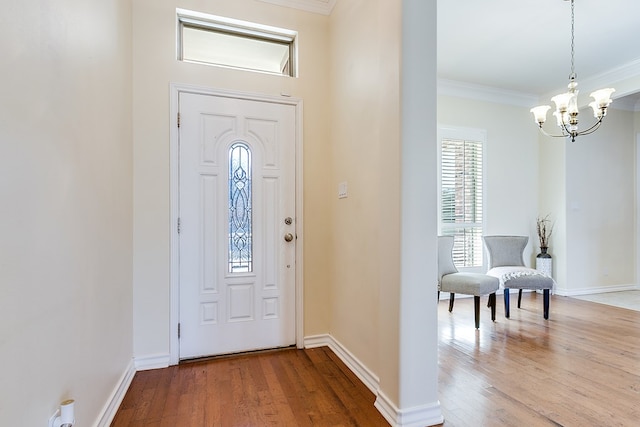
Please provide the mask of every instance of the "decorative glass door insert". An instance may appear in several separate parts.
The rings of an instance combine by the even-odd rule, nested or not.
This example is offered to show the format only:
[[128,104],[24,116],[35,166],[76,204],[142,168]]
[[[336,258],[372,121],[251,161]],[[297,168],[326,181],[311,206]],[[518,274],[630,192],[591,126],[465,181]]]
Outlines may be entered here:
[[253,272],[252,233],[252,192],[251,183],[252,179],[251,162],[251,151],[245,143],[234,143],[229,150],[229,177],[228,181],[229,191],[229,216],[228,269],[229,273],[242,272]]

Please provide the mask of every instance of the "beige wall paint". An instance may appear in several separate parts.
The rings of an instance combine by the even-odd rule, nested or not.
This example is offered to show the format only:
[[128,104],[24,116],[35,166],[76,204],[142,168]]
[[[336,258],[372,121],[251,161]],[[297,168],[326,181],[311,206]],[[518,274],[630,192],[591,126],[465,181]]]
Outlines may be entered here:
[[[378,20],[378,2],[353,1],[337,3],[331,17],[331,113],[332,166],[330,200],[333,234],[331,253],[332,275],[330,281],[332,289],[331,301],[332,313],[330,333],[375,373],[379,371],[378,352],[372,350],[378,348],[378,301],[381,282],[380,270],[389,269],[392,273],[390,286],[397,286],[398,270],[397,254],[391,254],[384,263],[380,262],[381,237],[379,232],[385,228],[380,224],[382,199],[386,200],[385,212],[395,210],[392,221],[385,226],[397,229],[399,146],[397,76],[386,77],[380,49],[383,36],[387,31]],[[348,182],[348,198],[337,199],[337,187],[339,182]],[[379,190],[382,175],[391,181],[385,187],[396,184],[386,195]],[[386,103],[379,88],[393,89],[397,90]],[[397,59],[390,58],[386,67],[398,67]],[[380,131],[390,132],[390,140],[383,142]],[[397,247],[397,234],[391,245]],[[392,123],[384,122],[391,117]]]
[[[431,161],[435,164],[435,143],[424,143],[413,133],[417,128],[435,131],[435,6],[417,2],[358,1],[338,2],[330,18],[331,90],[332,187],[331,202],[333,225],[331,295],[332,315],[330,333],[379,378],[381,387],[376,405],[390,403],[403,410],[436,411],[431,416],[438,418],[435,294],[426,288],[431,272],[435,281],[436,264],[435,245],[435,196],[430,185],[435,189],[435,175],[422,181]],[[422,112],[421,127],[414,122],[407,126],[407,136],[401,133],[402,87],[402,63],[421,70],[424,65],[433,75],[423,74],[413,91],[426,94],[419,102],[407,104],[407,112],[413,117]],[[422,17],[428,41],[408,44],[423,47],[421,61],[403,61],[401,51],[407,47],[402,37],[403,11],[412,11]],[[348,198],[338,200],[336,191],[339,182],[348,182]],[[413,178],[405,188],[418,189],[410,194],[402,193],[405,177]],[[405,159],[407,153],[417,154],[421,159],[417,169],[413,158]],[[422,236],[424,231],[431,236],[414,245],[415,236]],[[414,223],[416,212],[428,212]],[[401,217],[408,222],[401,228]],[[400,254],[409,247],[409,253]]]
[[[329,298],[330,260],[329,239],[330,221],[327,201],[329,185],[330,146],[328,132],[327,39],[328,17],[250,0],[217,2],[162,0],[142,0],[134,2],[133,66],[134,92],[133,100],[134,126],[134,357],[169,355],[170,217],[170,170],[169,165],[170,111],[169,92],[170,83],[189,84],[211,88],[274,95],[285,93],[304,100],[304,257],[305,335],[325,333],[329,330],[330,302]],[[176,7],[299,31],[299,75],[297,79],[179,62],[176,58]]]
[[132,218],[131,55],[131,12],[129,0],[102,2],[63,2],[10,0],[4,3],[0,26],[0,43],[3,53],[0,96],[0,260],[0,358],[3,368],[0,377],[0,424],[22,426],[45,426],[62,399],[75,398],[77,426],[92,426],[132,360]]

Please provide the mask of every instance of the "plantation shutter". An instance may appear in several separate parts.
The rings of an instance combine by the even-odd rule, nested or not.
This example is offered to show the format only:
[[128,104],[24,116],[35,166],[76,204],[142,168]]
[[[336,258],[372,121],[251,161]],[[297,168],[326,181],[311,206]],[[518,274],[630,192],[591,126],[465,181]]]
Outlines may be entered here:
[[441,151],[441,235],[454,235],[455,239],[453,251],[454,264],[458,267],[475,267],[482,266],[483,249],[482,244],[483,203],[483,170],[483,142],[479,141],[446,138],[442,140]]

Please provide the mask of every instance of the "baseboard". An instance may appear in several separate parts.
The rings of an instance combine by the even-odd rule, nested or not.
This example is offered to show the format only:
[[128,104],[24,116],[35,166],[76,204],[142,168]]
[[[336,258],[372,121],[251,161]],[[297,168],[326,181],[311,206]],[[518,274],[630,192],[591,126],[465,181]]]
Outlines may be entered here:
[[94,425],[96,427],[109,427],[114,418],[121,403],[131,383],[136,372],[139,371],[169,367],[169,355],[167,354],[150,356],[134,358],[130,362],[121,378],[101,412],[102,414]]
[[444,422],[439,401],[429,404],[403,410],[399,410],[393,403],[384,393],[379,392],[374,405],[383,416],[392,426],[413,427],[433,426]]
[[157,354],[159,355],[154,355],[142,357],[134,357],[134,363],[136,371],[140,371],[147,370],[165,368],[170,365],[170,354]]
[[329,334],[310,336],[304,339],[305,348],[313,348],[317,347],[328,346],[342,361],[377,397],[374,405],[384,418],[394,427],[420,427],[441,424],[443,420],[440,404],[439,402],[418,407],[403,410],[399,410],[380,390],[379,385],[379,378],[374,374],[358,359],[350,352],[338,341]]
[[311,348],[328,346],[340,359],[365,385],[372,393],[377,394],[379,389],[379,378],[374,374],[360,361],[339,342],[328,334],[319,335],[304,337],[304,348]]
[[132,359],[128,365],[124,373],[117,384],[101,413],[102,414],[94,425],[96,427],[109,427],[114,418],[125,395],[132,381],[136,371]]
[[574,296],[594,294],[625,291],[640,290],[640,286],[633,284],[627,285],[621,285],[611,286],[595,287],[576,289],[569,289],[555,288],[555,295],[566,296]]

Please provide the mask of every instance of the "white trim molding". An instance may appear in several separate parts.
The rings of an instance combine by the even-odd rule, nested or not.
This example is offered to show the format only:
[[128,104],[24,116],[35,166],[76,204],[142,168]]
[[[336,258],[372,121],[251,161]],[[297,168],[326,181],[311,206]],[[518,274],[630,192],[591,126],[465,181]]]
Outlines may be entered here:
[[141,371],[154,369],[167,368],[170,364],[170,354],[158,354],[156,355],[152,355],[141,357],[134,357],[134,363],[136,371]]
[[640,290],[640,286],[633,284],[627,285],[621,285],[611,286],[595,287],[576,289],[569,290],[556,287],[554,294],[562,296],[574,296],[596,294],[615,292],[627,291]]
[[104,407],[98,419],[94,424],[95,427],[109,427],[115,416],[133,379],[136,372],[133,359],[131,360]]
[[540,102],[538,96],[531,94],[502,89],[463,82],[443,79],[438,79],[437,86],[438,95],[443,95],[476,100],[501,104],[512,105],[528,108]]
[[314,348],[328,346],[340,359],[367,387],[371,391],[377,395],[379,388],[379,378],[371,371],[356,357],[344,347],[341,343],[336,340],[329,334],[319,335],[304,337],[304,348]]
[[309,336],[304,338],[305,348],[314,348],[326,346],[337,355],[340,359],[377,397],[374,405],[384,418],[394,427],[420,427],[428,425],[442,424],[443,420],[440,404],[440,402],[435,402],[431,404],[402,410],[398,409],[392,401],[385,395],[379,389],[380,379],[370,370],[356,357],[350,352],[338,341],[329,334]]
[[306,11],[326,15],[330,15],[337,0],[258,0],[260,1],[277,5]]
[[380,392],[378,395],[374,405],[387,421],[394,427],[421,427],[442,424],[444,420],[439,401],[429,404],[403,410],[398,409],[387,396]]

